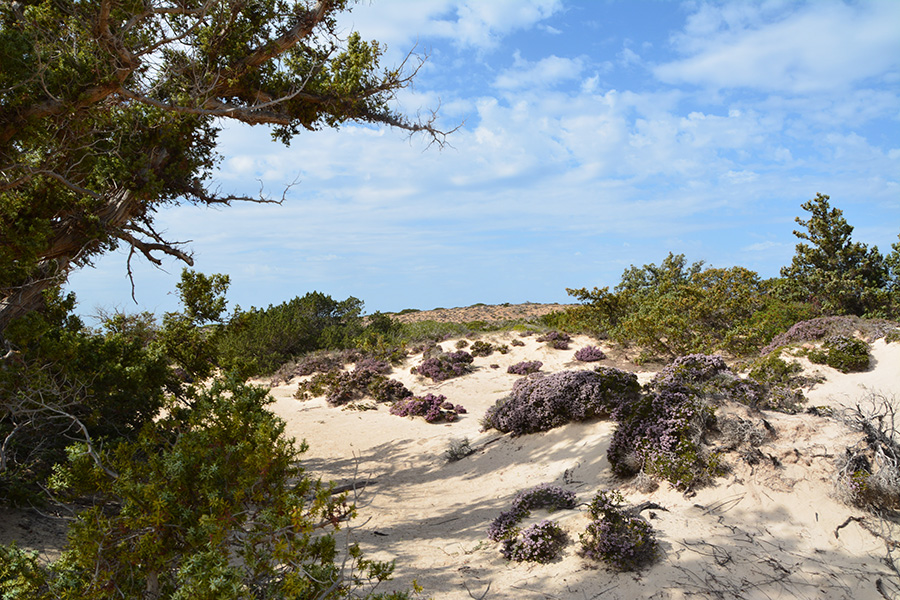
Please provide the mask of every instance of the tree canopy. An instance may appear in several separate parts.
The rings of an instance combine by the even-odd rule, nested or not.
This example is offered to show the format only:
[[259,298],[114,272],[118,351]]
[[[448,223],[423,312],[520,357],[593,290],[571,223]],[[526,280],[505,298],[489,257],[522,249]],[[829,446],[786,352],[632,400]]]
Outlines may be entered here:
[[810,243],[798,243],[791,265],[780,269],[789,295],[794,299],[813,304],[825,314],[837,314],[870,315],[883,313],[889,305],[889,265],[876,247],[868,248],[866,244],[851,241],[853,227],[846,221],[841,210],[830,206],[830,196],[819,194],[805,203],[800,207],[811,215],[806,220],[796,217],[796,222],[806,231],[794,231],[795,236]]
[[216,141],[222,124],[228,120],[271,127],[273,138],[287,144],[297,134],[350,122],[383,124],[425,134],[442,144],[444,134],[431,121],[412,122],[389,106],[396,91],[410,84],[418,65],[384,69],[378,64],[384,48],[377,42],[365,42],[356,32],[342,38],[336,19],[350,7],[348,0],[78,0],[26,0],[0,3],[0,194],[0,336],[11,320],[41,305],[43,291],[61,283],[72,269],[87,265],[100,254],[122,245],[135,252],[158,264],[164,254],[192,264],[190,253],[180,244],[167,240],[153,227],[156,211],[172,203],[225,204],[243,198],[218,193],[209,186],[217,160]]

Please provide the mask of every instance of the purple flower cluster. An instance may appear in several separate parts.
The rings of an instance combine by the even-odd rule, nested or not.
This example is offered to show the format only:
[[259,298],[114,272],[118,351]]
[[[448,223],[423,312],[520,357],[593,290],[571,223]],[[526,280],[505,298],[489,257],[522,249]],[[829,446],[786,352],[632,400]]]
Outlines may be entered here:
[[358,362],[354,370],[348,372],[337,369],[315,375],[309,380],[300,384],[294,397],[305,398],[311,395],[325,395],[330,406],[342,406],[370,395],[378,402],[392,402],[411,395],[402,383],[386,377],[383,373],[389,372],[392,368],[389,363],[372,359],[363,359]]
[[541,361],[523,361],[508,367],[507,372],[511,374],[522,375],[527,375],[539,371],[543,364]]
[[470,353],[460,350],[425,359],[418,367],[411,368],[412,373],[431,378],[435,382],[444,380],[463,375],[470,372],[472,368],[473,357]]
[[559,557],[568,542],[568,536],[559,525],[547,520],[543,520],[523,530],[518,537],[504,539],[502,542],[501,553],[505,558],[519,562],[527,561],[545,564],[551,562]]
[[595,346],[586,346],[575,352],[574,357],[577,361],[586,362],[594,362],[605,359],[606,356],[601,349]]
[[460,405],[454,405],[442,395],[434,395],[429,393],[422,397],[410,397],[397,401],[390,409],[390,413],[401,417],[410,416],[423,416],[428,423],[445,422],[452,422],[457,420],[458,416],[467,412],[465,408]]
[[563,332],[555,331],[551,331],[535,339],[539,342],[545,342],[552,348],[560,350],[565,350],[569,348],[569,343],[571,339],[569,335]]
[[354,371],[366,371],[377,374],[385,374],[390,373],[393,369],[392,365],[389,362],[369,357],[366,357],[356,362]]
[[615,369],[598,369],[594,371],[565,371],[547,375],[536,374],[515,382],[511,397],[491,408],[485,415],[485,422],[493,428],[516,435],[548,430],[572,421],[578,421],[610,415],[621,405],[636,402],[640,394],[640,388],[636,375]]
[[717,455],[703,452],[702,437],[714,423],[714,408],[705,402],[700,392],[703,385],[728,370],[720,356],[690,355],[676,360],[657,375],[651,384],[655,391],[644,395],[638,401],[621,406],[614,416],[619,422],[607,453],[613,471],[620,476],[629,476],[641,471],[662,477],[680,489],[688,489],[696,483],[719,473]]
[[574,493],[559,486],[545,483],[526,490],[520,491],[513,500],[510,509],[501,513],[491,524],[488,529],[488,538],[493,541],[498,541],[515,537],[518,533],[518,523],[530,515],[532,510],[543,509],[550,511],[574,508],[576,504],[576,498]]
[[626,513],[620,508],[624,500],[619,492],[607,493],[600,491],[591,503],[589,509],[593,521],[589,524],[584,534],[580,535],[581,555],[592,559],[604,561],[614,569],[621,571],[630,571],[650,563],[656,558],[658,546],[653,529],[646,521]]
[[861,332],[868,339],[873,340],[884,336],[896,328],[896,322],[880,319],[862,319],[856,316],[829,316],[816,318],[810,320],[798,322],[785,332],[776,336],[769,345],[761,351],[762,356],[768,354],[784,345],[822,340],[827,336],[852,336],[857,332]]

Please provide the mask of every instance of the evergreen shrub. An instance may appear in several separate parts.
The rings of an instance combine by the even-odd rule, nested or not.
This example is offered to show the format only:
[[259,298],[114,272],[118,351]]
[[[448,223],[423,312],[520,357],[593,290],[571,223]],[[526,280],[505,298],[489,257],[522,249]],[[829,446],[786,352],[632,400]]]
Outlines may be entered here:
[[487,342],[479,340],[473,343],[470,349],[470,351],[473,357],[484,357],[489,356],[493,353],[495,349],[493,345]]
[[826,364],[844,373],[864,371],[868,369],[870,360],[869,353],[869,345],[864,341],[850,336],[830,336],[824,340],[821,348],[810,351],[808,356],[812,362],[819,364]]

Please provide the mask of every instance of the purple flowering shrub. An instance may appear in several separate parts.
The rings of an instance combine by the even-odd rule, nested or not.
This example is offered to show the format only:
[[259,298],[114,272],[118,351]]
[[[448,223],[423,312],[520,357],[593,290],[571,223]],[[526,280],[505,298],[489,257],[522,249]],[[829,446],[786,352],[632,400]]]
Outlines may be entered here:
[[672,389],[665,389],[645,396],[622,414],[607,453],[613,472],[621,476],[630,476],[642,471],[647,474],[667,480],[679,489],[686,490],[721,473],[718,455],[706,453],[701,437],[712,425],[714,410],[695,395]]
[[392,365],[389,362],[370,357],[359,359],[355,364],[354,371],[366,371],[377,374],[385,374],[390,373],[393,369]]
[[312,396],[324,395],[330,406],[342,406],[370,396],[379,402],[392,403],[399,399],[413,395],[401,382],[389,378],[384,374],[392,370],[389,363],[372,359],[362,359],[351,372],[335,369],[324,373],[316,374],[306,382],[300,383],[294,396],[299,399],[306,399]]
[[543,364],[541,361],[523,361],[508,367],[507,372],[511,374],[522,375],[527,375],[539,371]]
[[594,362],[605,359],[606,356],[601,349],[595,346],[586,346],[575,352],[574,356],[575,360],[583,362]]
[[472,368],[473,357],[470,353],[461,350],[427,358],[417,367],[411,369],[412,373],[431,378],[435,382],[457,377],[471,372]]
[[571,341],[571,337],[567,333],[553,330],[546,333],[540,337],[536,338],[538,342],[545,342],[552,348],[560,350],[565,350],[569,348],[569,342]]
[[565,371],[547,375],[535,374],[516,382],[510,397],[490,408],[485,416],[484,422],[487,426],[516,435],[548,430],[572,421],[580,421],[613,414],[620,405],[636,402],[640,394],[640,387],[636,375],[612,368],[599,368],[593,371]]
[[390,409],[390,413],[402,417],[423,416],[428,423],[451,422],[457,420],[458,416],[467,412],[465,408],[460,405],[454,405],[443,395],[434,395],[429,393],[422,397],[408,397],[398,401]]
[[576,504],[576,498],[574,493],[559,486],[545,483],[526,490],[520,491],[514,498],[510,509],[501,513],[491,524],[488,529],[488,538],[493,541],[499,541],[513,538],[519,533],[518,524],[530,515],[532,510],[543,509],[550,511],[575,508]]
[[509,510],[502,512],[491,524],[488,529],[488,538],[493,541],[501,542],[501,554],[509,560],[545,563],[555,560],[561,553],[568,541],[568,536],[557,524],[544,520],[521,531],[518,524],[530,515],[532,510],[543,509],[550,511],[575,508],[576,503],[575,493],[550,484],[542,484],[533,488],[521,491],[516,495]]
[[629,476],[641,472],[667,480],[679,489],[685,490],[721,474],[722,470],[718,454],[707,451],[703,439],[715,424],[715,408],[707,402],[704,396],[712,391],[727,389],[710,382],[731,381],[720,376],[728,370],[720,356],[690,355],[678,359],[661,371],[651,383],[651,391],[635,402],[620,405],[614,416],[618,422],[607,455],[613,470],[619,476]]
[[569,541],[568,535],[555,523],[547,520],[543,520],[523,530],[520,535],[514,538],[507,538],[502,541],[501,553],[506,559],[518,562],[530,561],[545,564],[557,559]]
[[607,492],[600,491],[589,505],[589,512],[593,520],[580,537],[581,553],[585,557],[606,562],[612,568],[619,571],[629,571],[637,569],[654,561],[658,554],[658,545],[652,526],[641,518],[629,514],[621,509],[624,499],[619,491]]
[[896,330],[896,322],[883,319],[865,319],[855,316],[832,316],[816,318],[796,323],[785,332],[774,337],[771,343],[762,350],[760,354],[765,355],[783,346],[790,344],[818,341],[830,336],[840,336],[851,337],[858,332],[867,340],[871,341],[883,337]]
[[826,364],[844,373],[865,371],[869,366],[870,359],[868,343],[855,337],[838,335],[828,337],[824,340],[821,348],[810,351],[808,355],[811,361],[818,364]]

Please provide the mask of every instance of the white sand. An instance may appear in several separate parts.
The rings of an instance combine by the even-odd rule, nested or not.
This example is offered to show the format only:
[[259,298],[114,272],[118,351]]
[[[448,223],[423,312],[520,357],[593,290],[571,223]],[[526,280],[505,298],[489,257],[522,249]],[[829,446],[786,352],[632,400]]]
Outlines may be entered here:
[[[486,598],[735,598],[817,598],[877,599],[897,593],[898,576],[883,562],[887,542],[866,530],[884,526],[887,539],[898,540],[897,531],[870,514],[841,504],[830,496],[836,456],[861,437],[834,420],[810,415],[742,414],[757,421],[764,417],[777,430],[777,438],[761,446],[765,459],[751,466],[733,452],[725,456],[733,471],[689,498],[664,483],[654,493],[644,494],[613,478],[605,455],[615,424],[602,421],[569,425],[544,433],[514,438],[494,432],[480,433],[479,419],[496,400],[507,395],[518,376],[506,374],[506,366],[524,360],[542,360],[544,372],[588,368],[607,363],[638,372],[643,383],[653,375],[621,360],[586,364],[573,361],[573,352],[591,340],[578,337],[568,351],[550,350],[529,336],[524,347],[510,347],[510,354],[476,358],[474,374],[436,384],[408,372],[422,357],[412,357],[392,374],[415,393],[439,393],[470,411],[454,424],[430,425],[422,419],[391,416],[386,407],[364,412],[331,408],[321,399],[295,401],[296,380],[272,389],[275,411],[288,422],[288,434],[310,443],[304,462],[311,472],[339,483],[371,480],[357,498],[361,506],[353,534],[370,557],[397,560],[396,585],[408,586],[414,578],[435,599],[478,598],[490,584]],[[547,565],[507,562],[486,538],[486,529],[520,490],[545,482],[556,483],[576,492],[580,503],[587,503],[599,489],[621,488],[631,504],[651,500],[669,510],[648,512],[664,554],[658,563],[638,573],[616,573],[576,555],[578,535],[588,523],[584,507],[550,514],[573,539],[560,560]],[[873,347],[873,367],[865,373],[845,375],[827,367],[816,367],[827,379],[809,391],[810,405],[852,406],[871,391],[900,395],[900,345],[878,342]],[[443,456],[451,439],[468,437],[477,453],[450,464]],[[506,343],[519,336],[513,332],[485,337],[493,343]],[[850,516],[864,518],[840,528]],[[538,510],[534,521],[549,516]],[[453,339],[442,346],[453,350]]]

